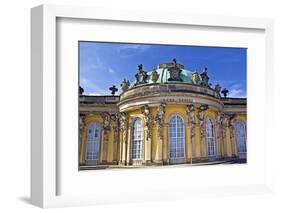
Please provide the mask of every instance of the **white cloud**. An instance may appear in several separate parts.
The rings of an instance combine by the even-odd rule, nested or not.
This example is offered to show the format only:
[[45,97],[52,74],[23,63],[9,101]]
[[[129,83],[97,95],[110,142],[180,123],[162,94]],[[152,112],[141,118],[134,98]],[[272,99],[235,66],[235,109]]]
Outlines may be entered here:
[[109,95],[111,91],[103,89],[98,86],[95,84],[90,80],[83,78],[80,79],[80,84],[81,86],[84,90],[84,94],[87,95]]
[[228,97],[239,98],[246,98],[246,94],[244,90],[240,87],[242,86],[238,84],[235,84],[230,87]]
[[103,94],[99,93],[90,93],[86,95],[95,96],[101,96]]
[[133,44],[126,44],[124,45],[120,45],[122,46],[118,47],[119,51],[121,50],[132,49],[136,49],[142,51],[146,50],[151,47],[149,46],[151,45],[147,45]]
[[112,74],[116,72],[111,68],[110,69],[109,67],[108,72]]
[[241,89],[231,89],[229,92],[229,97],[240,97],[243,92]]
[[123,45],[120,45],[117,49],[117,50],[120,55],[120,57],[128,57],[140,54],[144,52],[151,47],[149,46],[151,45],[147,45],[131,44],[127,44]]

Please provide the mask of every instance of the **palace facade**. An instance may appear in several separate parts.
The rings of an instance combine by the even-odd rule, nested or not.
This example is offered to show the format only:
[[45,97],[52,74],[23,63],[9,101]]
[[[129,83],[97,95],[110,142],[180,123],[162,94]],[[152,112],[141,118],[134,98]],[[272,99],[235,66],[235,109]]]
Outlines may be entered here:
[[100,168],[107,167],[125,167],[134,166],[179,164],[214,161],[224,162],[228,161],[237,162],[246,162],[247,155],[246,144],[247,115],[245,98],[235,98],[227,97],[227,91],[225,87],[221,92],[221,87],[218,83],[213,89],[209,79],[206,68],[199,74],[197,70],[193,72],[186,69],[174,59],[171,63],[163,63],[158,65],[156,69],[145,72],[140,64],[135,76],[135,81],[131,83],[125,78],[121,85],[122,92],[119,96],[115,96],[116,88],[112,86],[112,96],[92,96],[82,95],[84,89],[80,88],[80,129],[79,156],[80,168],[87,167]]

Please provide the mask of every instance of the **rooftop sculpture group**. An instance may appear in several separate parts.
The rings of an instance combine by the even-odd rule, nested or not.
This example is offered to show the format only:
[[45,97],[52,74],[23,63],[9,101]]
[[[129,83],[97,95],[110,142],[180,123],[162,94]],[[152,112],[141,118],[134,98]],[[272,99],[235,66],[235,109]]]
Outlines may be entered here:
[[[132,87],[146,84],[151,82],[155,83],[159,82],[159,80],[161,73],[161,69],[167,69],[168,73],[169,73],[169,77],[166,82],[183,82],[182,70],[184,69],[183,65],[177,63],[176,59],[173,59],[171,63],[162,64],[158,65],[158,69],[160,69],[160,71],[156,69],[152,69],[154,70],[150,72],[143,71],[143,65],[141,64],[138,65],[138,69],[136,74],[135,75],[135,82],[132,86]],[[199,74],[196,68],[192,75],[191,79],[192,84],[199,85],[199,86],[211,88],[211,84],[209,82],[209,77],[207,73],[207,67],[204,67],[202,72],[203,73]],[[127,91],[130,87],[130,82],[127,80],[125,78],[121,84],[121,87],[123,92]],[[220,96],[220,92],[221,93],[226,97],[227,93],[224,91],[221,92],[221,87],[220,84],[216,84],[214,88],[213,88]],[[151,80],[150,82],[148,81]]]
[[[120,85],[123,93],[132,87],[144,85],[149,84],[163,83],[163,75],[165,80],[164,83],[175,82],[191,83],[202,87],[206,87],[214,90],[218,95],[222,94],[225,99],[227,96],[228,91],[225,87],[221,92],[221,84],[216,84],[214,88],[211,88],[212,85],[209,82],[209,77],[207,73],[207,69],[208,68],[204,67],[201,74],[199,74],[196,68],[192,74],[191,72],[191,77],[185,74],[188,70],[183,73],[184,67],[183,65],[177,63],[176,59],[173,59],[171,63],[167,63],[158,65],[158,69],[154,69],[150,72],[143,71],[143,65],[139,63],[137,72],[135,75],[135,81],[131,86],[129,80],[124,79]],[[112,93],[113,97],[118,90],[114,85],[108,89],[112,90],[111,91],[111,95]],[[80,87],[80,95],[82,95],[84,91],[82,87]],[[166,71],[165,75],[163,73],[165,69]],[[185,80],[189,78],[189,81]]]

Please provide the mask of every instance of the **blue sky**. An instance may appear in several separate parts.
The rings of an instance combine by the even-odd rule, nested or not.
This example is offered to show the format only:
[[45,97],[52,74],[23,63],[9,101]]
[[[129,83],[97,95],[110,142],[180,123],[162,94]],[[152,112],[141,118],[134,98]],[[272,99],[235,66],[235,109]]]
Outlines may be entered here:
[[201,47],[189,46],[161,45],[133,44],[89,42],[79,42],[80,64],[80,84],[84,89],[84,94],[89,95],[110,95],[109,87],[116,85],[119,90],[117,94],[121,92],[120,83],[124,78],[129,79],[132,83],[139,64],[143,64],[143,70],[149,71],[157,67],[159,63],[171,62],[173,58],[177,58],[177,63],[183,64],[187,70],[194,71],[196,68],[200,74],[203,68],[207,66],[210,79],[210,83],[214,86],[218,82],[223,88],[226,87],[229,91],[228,97],[246,97],[246,54],[247,50],[243,48]]

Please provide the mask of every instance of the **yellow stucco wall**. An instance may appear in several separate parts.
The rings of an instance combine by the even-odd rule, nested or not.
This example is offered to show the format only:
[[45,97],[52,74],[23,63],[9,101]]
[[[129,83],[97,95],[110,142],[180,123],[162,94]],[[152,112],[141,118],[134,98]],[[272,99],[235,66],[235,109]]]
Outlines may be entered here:
[[[85,157],[87,140],[86,139],[87,135],[87,131],[88,129],[90,124],[94,122],[98,122],[100,126],[101,130],[101,134],[100,135],[101,139],[100,144],[100,152],[99,161],[102,161],[103,159],[103,129],[103,119],[101,115],[99,114],[90,114],[84,117],[84,124],[85,124],[83,129],[80,147],[80,164],[85,164]],[[113,161],[113,144],[114,134],[112,130],[112,122],[110,122],[110,129],[108,137],[108,145],[107,154],[106,158],[108,162]]]
[[[192,133],[188,124],[188,116],[186,110],[186,105],[166,105],[165,110],[165,114],[163,132],[163,141],[162,156],[164,162],[168,160],[168,124],[169,120],[173,115],[177,114],[181,116],[184,120],[185,128],[185,156],[187,161],[190,161],[192,154],[192,147],[190,134]],[[103,142],[102,140],[103,136],[103,132],[102,128],[103,124],[103,117],[99,114],[90,114],[85,117],[84,121],[85,125],[81,136],[80,151],[80,163],[81,165],[85,164],[86,141],[87,131],[90,124],[95,121],[99,123],[101,128],[101,133],[100,152],[99,161],[101,162],[103,159]],[[200,133],[199,123],[197,115],[198,113],[198,106],[196,106],[196,120],[197,122],[195,130],[196,158],[207,157],[207,151],[204,152],[204,156],[201,156],[201,152]],[[112,162],[114,159],[114,132],[112,128],[112,120],[110,123],[110,129],[108,139],[108,143],[107,156],[106,158],[107,162]],[[159,153],[157,140],[157,125],[153,124],[152,130],[151,157],[152,161],[156,160]],[[143,119],[143,117],[141,109],[136,109],[128,112],[128,131],[131,127],[132,123],[137,116]],[[221,149],[225,156],[231,157],[233,153],[232,154],[232,149],[230,137],[230,128],[226,128],[226,133],[227,153],[224,153],[222,146],[224,145],[220,145]],[[207,109],[204,114],[205,118],[210,117],[215,124],[217,113],[214,109]],[[127,137],[127,150],[126,161],[130,160],[130,147],[131,135],[129,130]],[[118,159],[116,160],[121,160],[122,136],[119,132],[119,139],[117,155]],[[237,115],[234,119],[242,121],[246,123],[247,118],[246,115]],[[150,108],[152,115],[154,121],[157,113],[157,106],[151,107]],[[205,138],[204,149],[207,149],[206,140]],[[237,155],[237,147],[235,147],[234,153]],[[142,147],[146,148],[145,145]],[[144,135],[145,138],[145,132]]]

